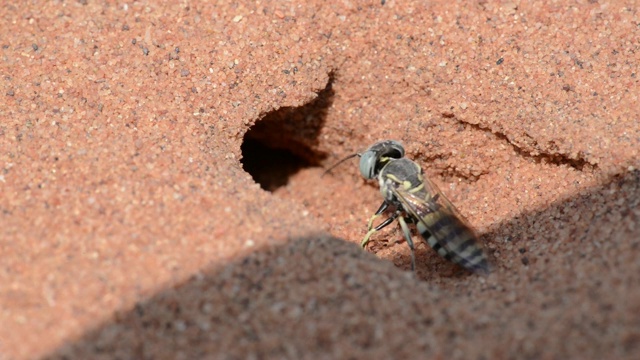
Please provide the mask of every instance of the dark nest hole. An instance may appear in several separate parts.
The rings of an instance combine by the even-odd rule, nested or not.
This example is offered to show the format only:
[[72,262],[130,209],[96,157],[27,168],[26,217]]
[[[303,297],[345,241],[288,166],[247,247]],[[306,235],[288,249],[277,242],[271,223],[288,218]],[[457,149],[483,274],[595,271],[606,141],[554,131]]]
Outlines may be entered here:
[[330,75],[329,81],[325,89],[318,93],[318,97],[311,102],[299,107],[285,107],[268,113],[253,126],[249,130],[245,135],[241,146],[243,167],[263,189],[272,192],[287,184],[292,176],[303,169],[320,166],[321,161],[326,158],[326,154],[318,150],[319,136],[325,122],[327,112],[332,102],[334,93],[332,89],[333,76]]

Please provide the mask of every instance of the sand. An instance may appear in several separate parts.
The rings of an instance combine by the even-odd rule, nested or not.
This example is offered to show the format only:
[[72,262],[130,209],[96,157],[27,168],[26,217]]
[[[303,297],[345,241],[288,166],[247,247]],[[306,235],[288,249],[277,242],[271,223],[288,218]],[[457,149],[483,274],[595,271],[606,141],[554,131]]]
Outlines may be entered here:
[[[640,351],[640,14],[634,2],[540,2],[535,5],[496,2],[348,1],[293,2],[34,2],[0,7],[0,342],[0,359],[110,359],[279,358],[586,359],[636,359]],[[356,158],[321,176],[333,163],[382,139],[397,139],[475,228],[494,268],[489,276],[474,275],[440,258],[424,244],[417,245],[417,270],[411,273],[409,250],[395,224],[377,233],[365,251],[359,247],[369,219],[382,200],[376,182],[360,178]]]

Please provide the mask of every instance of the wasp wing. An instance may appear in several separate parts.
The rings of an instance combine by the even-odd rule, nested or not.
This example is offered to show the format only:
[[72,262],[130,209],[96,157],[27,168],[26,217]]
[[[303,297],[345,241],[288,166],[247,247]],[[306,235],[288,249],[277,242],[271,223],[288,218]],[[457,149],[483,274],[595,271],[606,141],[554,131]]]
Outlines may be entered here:
[[392,186],[391,190],[402,206],[404,211],[410,215],[416,222],[416,226],[423,238],[439,255],[460,265],[472,271],[480,273],[486,273],[490,271],[487,257],[477,241],[476,235],[465,219],[455,207],[437,187],[437,186],[424,177],[424,191],[415,191],[398,186]]

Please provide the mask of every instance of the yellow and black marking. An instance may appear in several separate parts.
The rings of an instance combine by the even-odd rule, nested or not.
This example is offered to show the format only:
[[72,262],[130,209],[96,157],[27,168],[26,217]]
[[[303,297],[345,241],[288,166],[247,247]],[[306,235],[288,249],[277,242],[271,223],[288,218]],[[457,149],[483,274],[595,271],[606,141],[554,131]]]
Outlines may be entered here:
[[[361,157],[360,172],[365,179],[377,178],[384,201],[368,223],[368,231],[361,243],[363,249],[374,233],[387,226],[397,219],[411,252],[411,267],[415,269],[414,246],[408,224],[414,224],[425,242],[441,256],[473,272],[485,274],[490,272],[489,262],[472,229],[463,217],[433,182],[423,176],[423,171],[419,165],[404,157],[404,149],[398,141],[386,140],[375,144],[362,154],[354,154]],[[373,221],[390,208],[392,209],[390,216],[373,229]]]

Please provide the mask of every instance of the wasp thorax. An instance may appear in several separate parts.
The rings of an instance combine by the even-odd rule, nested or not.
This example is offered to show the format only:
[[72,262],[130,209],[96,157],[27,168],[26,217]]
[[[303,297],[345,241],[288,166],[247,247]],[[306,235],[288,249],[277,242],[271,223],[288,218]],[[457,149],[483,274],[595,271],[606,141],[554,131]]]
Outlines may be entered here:
[[405,156],[405,152],[403,146],[398,141],[392,140],[384,140],[376,143],[367,149],[360,157],[359,167],[362,176],[366,179],[372,179],[376,177],[384,165],[391,159],[399,159]]

